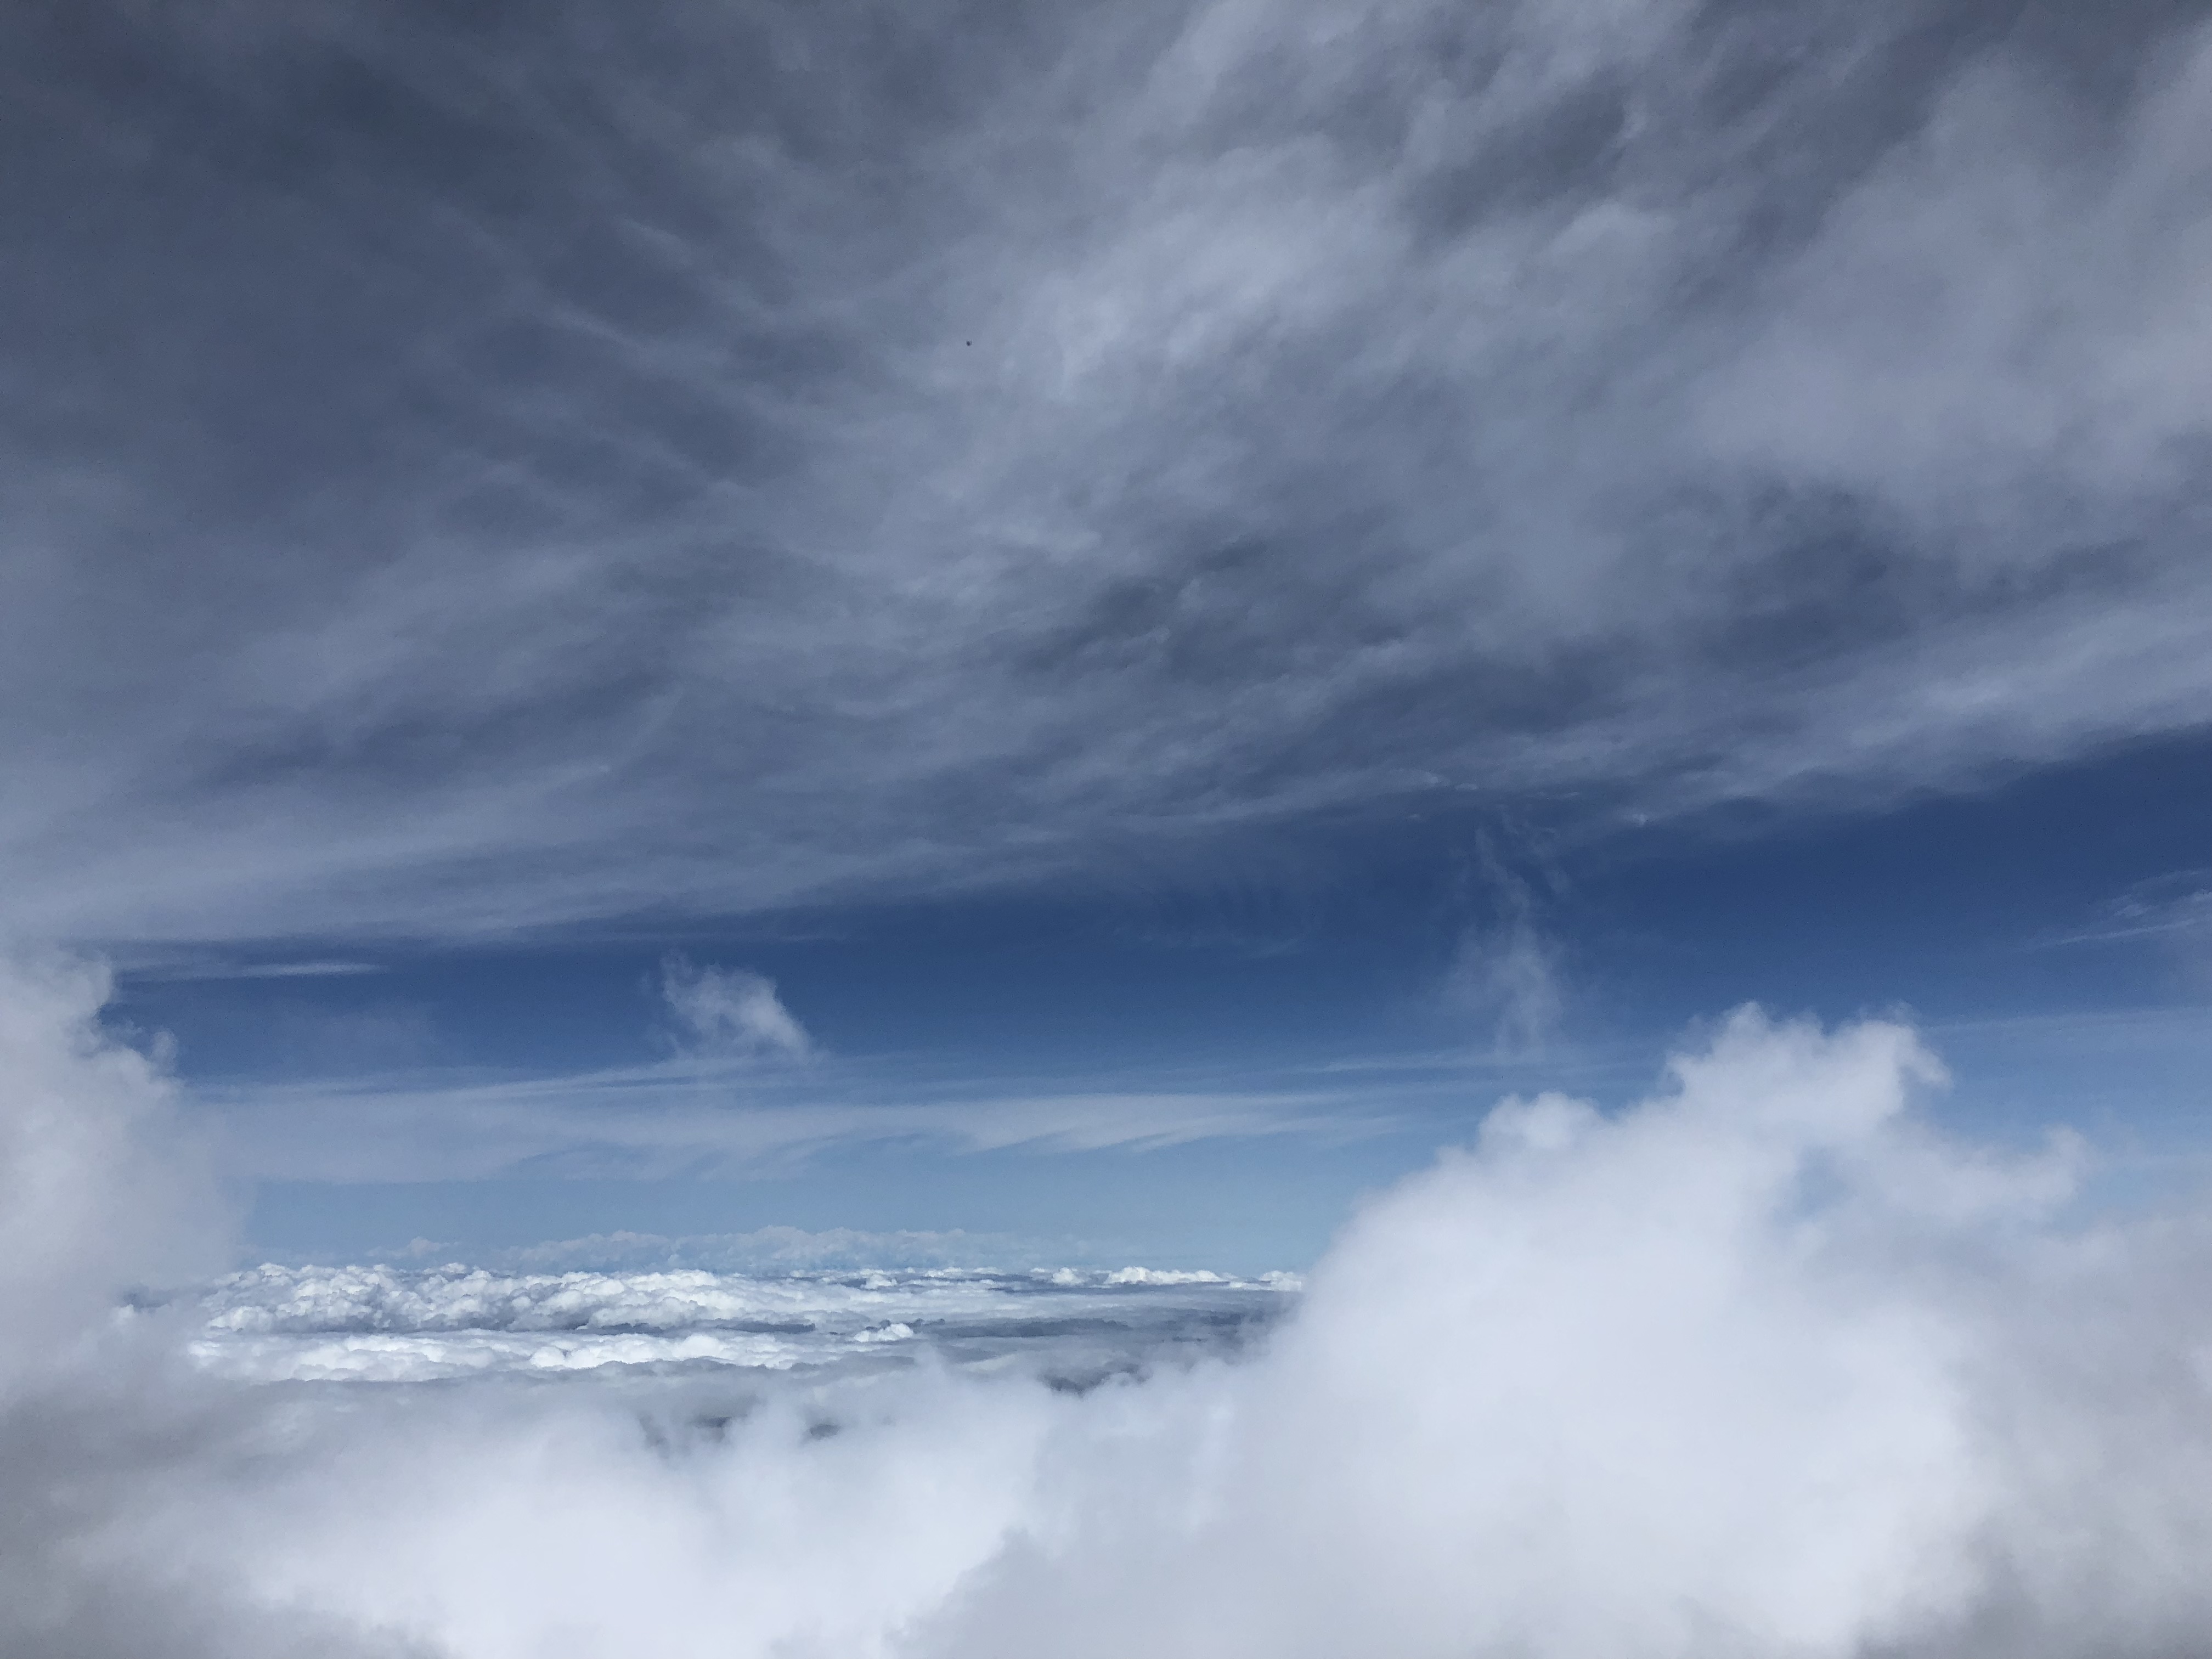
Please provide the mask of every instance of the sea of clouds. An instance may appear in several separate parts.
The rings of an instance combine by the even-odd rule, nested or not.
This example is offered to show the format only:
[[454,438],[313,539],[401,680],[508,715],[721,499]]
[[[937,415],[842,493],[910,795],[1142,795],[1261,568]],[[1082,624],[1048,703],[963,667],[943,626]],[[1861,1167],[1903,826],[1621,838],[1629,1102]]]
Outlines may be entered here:
[[1304,1282],[980,1273],[507,1273],[456,1267],[263,1268],[225,1277],[221,1206],[180,1129],[161,1063],[102,1034],[100,973],[51,963],[0,978],[0,1652],[24,1659],[422,1655],[486,1659],[1206,1655],[1210,1659],[1905,1656],[2212,1655],[2212,1230],[2203,1212],[2094,1220],[2068,1207],[2082,1150],[2063,1136],[2028,1156],[1937,1135],[1914,1109],[1941,1070],[1908,1028],[1873,1021],[1828,1030],[1740,1012],[1678,1056],[1651,1099],[1616,1115],[1553,1095],[1498,1105],[1470,1145],[1368,1203]]
[[514,1275],[458,1263],[415,1271],[383,1265],[291,1267],[273,1264],[227,1276],[191,1299],[206,1320],[190,1352],[211,1371],[246,1379],[424,1381],[514,1370],[533,1375],[597,1372],[607,1367],[848,1369],[860,1358],[996,1367],[1018,1358],[1053,1382],[1093,1382],[1166,1356],[1233,1350],[1276,1316],[1297,1276],[1276,1272],[1249,1281],[1206,1271],[1039,1269],[1017,1274],[955,1269],[793,1273],[770,1278],[695,1270]]

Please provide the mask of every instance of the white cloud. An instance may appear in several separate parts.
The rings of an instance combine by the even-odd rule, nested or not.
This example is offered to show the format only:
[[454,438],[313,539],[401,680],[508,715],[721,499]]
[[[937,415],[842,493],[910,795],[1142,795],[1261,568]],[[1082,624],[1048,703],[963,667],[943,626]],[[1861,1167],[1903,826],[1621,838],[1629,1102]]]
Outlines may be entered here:
[[2168,872],[2138,884],[2106,905],[2096,922],[2085,929],[2038,941],[2049,945],[2118,942],[2145,939],[2170,938],[2177,944],[2188,942],[2212,931],[2212,871],[2192,869]]
[[639,1176],[743,1170],[836,1146],[924,1141],[968,1152],[1030,1147],[1048,1152],[1170,1146],[1200,1139],[1295,1134],[1335,1139],[1381,1131],[1394,1122],[1348,1089],[1133,1089],[1124,1091],[915,1093],[861,1071],[825,1066],[782,1085],[748,1061],[715,1070],[686,1056],[663,1066],[595,1073],[459,1083],[373,1077],[331,1084],[270,1084],[196,1090],[195,1104],[224,1148],[225,1168],[246,1178],[370,1181],[484,1178],[526,1167],[544,1173]]
[[[773,1243],[784,1270],[772,1278],[690,1268],[513,1273],[456,1263],[437,1267],[264,1266],[226,1277],[185,1305],[204,1321],[190,1349],[195,1361],[216,1374],[248,1381],[330,1380],[428,1381],[506,1373],[532,1376],[645,1365],[723,1366],[771,1374],[875,1357],[894,1343],[923,1362],[964,1353],[1085,1369],[1136,1366],[1176,1349],[1234,1346],[1245,1328],[1274,1318],[1296,1279],[1281,1273],[1249,1280],[1207,1271],[1055,1267],[1011,1273],[1003,1257],[989,1273],[945,1268],[888,1272],[880,1263],[915,1249],[912,1237],[872,1240],[878,1265],[857,1271],[791,1270],[792,1261],[872,1243],[856,1236],[842,1240],[784,1237]],[[973,1255],[977,1241],[940,1236],[927,1248]],[[738,1238],[724,1247],[760,1259],[763,1240]]]
[[1526,917],[1515,917],[1497,928],[1470,928],[1462,937],[1447,981],[1446,995],[1451,1005],[1491,1024],[1494,1051],[1502,1056],[1525,1057],[1537,1052],[1557,1029],[1565,1002],[1559,967],[1559,948]]
[[807,1033],[779,999],[774,981],[750,970],[698,968],[680,956],[671,956],[662,965],[662,993],[698,1054],[721,1060],[806,1059],[814,1050]]
[[1559,1028],[1568,1002],[1561,944],[1541,927],[1539,894],[1530,881],[1508,867],[1486,838],[1478,843],[1478,858],[1490,917],[1464,930],[1446,977],[1443,994],[1450,1007],[1489,1025],[1492,1054],[1498,1059],[1528,1059],[1541,1053]]
[[1900,510],[1931,518],[1973,560],[2002,557],[1997,540],[2056,512],[2078,536],[2111,532],[2121,502],[2150,501],[2201,456],[2212,408],[2212,296],[2187,274],[2212,260],[2212,216],[2197,210],[2207,172],[2194,121],[2212,90],[2212,54],[2203,34],[2145,65],[2142,99],[2114,133],[2088,129],[2051,76],[1999,58],[1976,66],[1948,91],[1924,126],[1832,210],[1820,235],[1777,278],[1770,307],[1741,357],[1707,386],[1702,416],[1711,441],[1791,474],[1874,489]]
[[204,1151],[185,1131],[177,1109],[177,1091],[155,1060],[105,1037],[95,1021],[110,988],[107,973],[96,964],[63,959],[20,961],[0,957],[0,1398],[24,1376],[66,1360],[73,1340],[96,1326],[118,1295],[138,1285],[174,1283],[206,1271],[225,1248],[225,1214],[211,1189]]
[[[80,1129],[160,1096],[159,1079],[92,1032],[85,983],[31,977],[6,988],[9,1042],[41,1066],[45,1091],[11,1107],[9,1176],[68,1250],[0,1257],[13,1391],[0,1405],[4,1646],[25,1655],[435,1653],[448,1659],[944,1655],[1467,1656],[1967,1656],[2197,1655],[2212,1623],[2212,1237],[2202,1212],[2069,1225],[2068,1149],[2021,1157],[1936,1136],[1913,1103],[1942,1074],[1909,1030],[1875,1022],[1832,1031],[1737,1014],[1649,1101],[1612,1116],[1557,1095],[1504,1103],[1471,1146],[1370,1203],[1315,1272],[1298,1314],[1261,1352],[1067,1393],[1008,1368],[899,1367],[895,1353],[777,1385],[758,1366],[517,1386],[263,1390],[163,1369],[158,1352],[187,1331],[154,1317],[112,1322],[99,1303],[137,1270],[106,1254],[119,1224],[151,1250],[129,1137]],[[667,1293],[722,1295],[710,1276],[583,1277],[583,1302],[656,1318]],[[331,1294],[411,1295],[313,1269],[299,1285],[325,1317]],[[459,1317],[473,1281],[434,1275],[441,1317]],[[69,1261],[85,1294],[58,1303],[43,1287]]]

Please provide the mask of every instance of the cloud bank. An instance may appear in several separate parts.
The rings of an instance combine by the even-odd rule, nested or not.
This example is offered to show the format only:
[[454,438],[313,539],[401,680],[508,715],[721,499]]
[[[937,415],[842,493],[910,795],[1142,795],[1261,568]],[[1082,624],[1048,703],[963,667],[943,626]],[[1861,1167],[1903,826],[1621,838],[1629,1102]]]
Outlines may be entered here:
[[[1370,1203],[1314,1274],[1299,1309],[1259,1350],[1055,1389],[1018,1364],[874,1358],[781,1375],[733,1350],[703,1369],[597,1364],[564,1382],[253,1386],[206,1374],[184,1356],[190,1321],[107,1305],[199,1230],[153,1230],[134,1129],[166,1109],[159,1072],[95,1035],[88,977],[15,975],[5,986],[9,1190],[49,1193],[40,1251],[1,1257],[0,1469],[9,1490],[0,1638],[21,1655],[670,1656],[1314,1655],[2187,1656],[2211,1653],[2212,1240],[2201,1217],[2073,1227],[2063,1210],[2081,1154],[2064,1137],[2027,1158],[1937,1137],[1911,1105],[1941,1071],[1909,1030],[1875,1022],[1827,1032],[1741,1012],[1678,1059],[1654,1097],[1613,1117],[1558,1095],[1502,1103],[1472,1144]],[[310,1301],[457,1310],[465,1283],[302,1278]],[[725,1297],[708,1276],[640,1284],[589,1276],[579,1316],[672,1292]],[[261,1286],[235,1305],[323,1318]],[[56,1262],[75,1264],[67,1304],[46,1299]],[[161,1164],[171,1199],[193,1182]]]
[[380,8],[245,3],[216,9],[31,8],[4,26],[7,214],[20,253],[0,278],[0,843],[15,927],[43,938],[471,937],[617,916],[724,912],[1173,861],[1255,823],[1480,799],[1657,816],[1725,799],[1877,799],[2203,726],[2212,220],[2199,125],[2212,38],[2170,5],[1689,3],[950,5]]
[[455,1263],[433,1269],[264,1266],[224,1278],[195,1300],[204,1322],[190,1352],[212,1372],[247,1380],[422,1381],[509,1372],[537,1377],[627,1367],[738,1367],[781,1372],[884,1358],[976,1367],[1020,1361],[1064,1387],[1134,1371],[1164,1358],[1231,1350],[1276,1317],[1297,1277],[1278,1272],[1249,1280],[1204,1270],[1035,1268],[1027,1273],[953,1270],[787,1273],[774,1279],[693,1269],[514,1275]]

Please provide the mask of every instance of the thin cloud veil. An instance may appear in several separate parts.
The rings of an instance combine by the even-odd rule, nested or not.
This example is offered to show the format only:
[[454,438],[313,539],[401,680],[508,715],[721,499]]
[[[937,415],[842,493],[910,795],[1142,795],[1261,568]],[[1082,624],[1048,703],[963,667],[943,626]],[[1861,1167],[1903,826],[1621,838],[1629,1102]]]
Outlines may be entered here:
[[17,777],[0,829],[32,936],[180,940],[341,933],[465,939],[677,908],[710,913],[1035,881],[1127,856],[1173,861],[1308,815],[1567,799],[1597,823],[1747,799],[1875,801],[2203,726],[2203,481],[2212,420],[2211,221],[2197,128],[2212,49],[2172,9],[1899,5],[1152,6],[640,8],[379,13],[254,3],[210,14],[103,9],[9,23],[15,118],[30,121],[2,319],[11,380],[0,750]]

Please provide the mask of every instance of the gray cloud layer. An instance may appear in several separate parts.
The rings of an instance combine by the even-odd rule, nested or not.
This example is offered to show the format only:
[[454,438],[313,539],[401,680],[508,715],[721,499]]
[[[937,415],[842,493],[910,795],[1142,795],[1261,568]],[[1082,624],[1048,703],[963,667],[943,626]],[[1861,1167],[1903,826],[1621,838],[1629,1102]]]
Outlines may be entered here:
[[1947,784],[2206,720],[2203,466],[2212,445],[2212,180],[2196,118],[2212,88],[2201,6],[1350,5],[384,7],[241,4],[18,9],[2,28],[11,258],[0,276],[2,849],[19,930],[142,939],[347,931],[451,936],[641,912],[718,910],[1045,872],[1235,825],[1442,791],[1582,792],[1605,811]]

